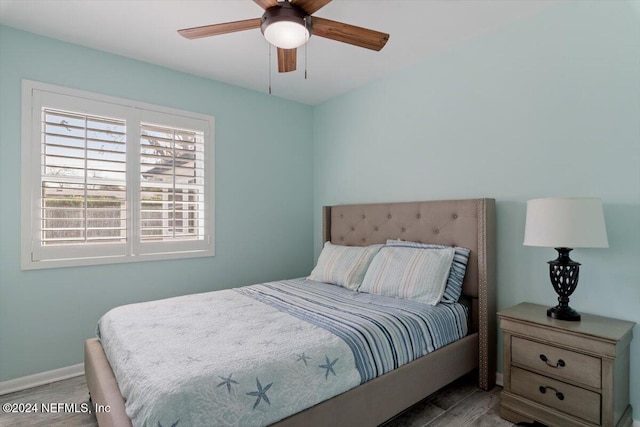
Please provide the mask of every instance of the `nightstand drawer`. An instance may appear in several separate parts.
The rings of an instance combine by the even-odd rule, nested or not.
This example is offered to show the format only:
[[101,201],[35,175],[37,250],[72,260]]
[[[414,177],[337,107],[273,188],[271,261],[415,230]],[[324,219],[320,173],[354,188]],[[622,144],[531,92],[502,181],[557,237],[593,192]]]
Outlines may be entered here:
[[596,388],[601,388],[601,360],[597,358],[524,339],[516,337],[512,337],[512,363],[525,367],[531,368],[544,373],[548,373],[574,383],[579,383]]
[[516,394],[549,407],[552,407],[563,412],[596,424],[600,425],[600,417],[601,399],[599,394],[521,369],[512,366],[511,373],[511,391]]

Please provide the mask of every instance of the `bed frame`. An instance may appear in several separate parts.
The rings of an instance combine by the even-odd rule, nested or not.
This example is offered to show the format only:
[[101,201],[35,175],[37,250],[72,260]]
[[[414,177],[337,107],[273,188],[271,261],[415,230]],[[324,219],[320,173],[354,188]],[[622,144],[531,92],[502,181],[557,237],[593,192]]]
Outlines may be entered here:
[[[463,285],[463,298],[470,307],[470,330],[466,337],[366,383],[273,424],[278,427],[365,426],[377,426],[465,374],[477,369],[479,387],[488,391],[495,385],[496,339],[495,247],[495,201],[491,199],[458,200],[332,206],[323,208],[323,240],[342,245],[359,246],[382,243],[391,238],[464,247],[472,249]],[[94,404],[110,406],[110,411],[95,413],[100,427],[124,427],[132,425],[125,411],[125,404],[112,370],[99,341],[94,338],[85,342],[85,373],[91,398]]]

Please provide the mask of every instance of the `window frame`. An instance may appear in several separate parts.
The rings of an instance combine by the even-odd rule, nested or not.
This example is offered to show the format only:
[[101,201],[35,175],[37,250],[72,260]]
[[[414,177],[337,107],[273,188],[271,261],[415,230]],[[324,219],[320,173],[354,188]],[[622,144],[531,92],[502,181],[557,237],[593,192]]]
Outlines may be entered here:
[[[21,203],[21,270],[136,262],[158,260],[209,257],[215,256],[215,116],[196,113],[29,80],[22,80]],[[126,120],[126,241],[122,243],[95,243],[46,247],[39,244],[41,233],[42,124],[41,119],[43,107],[111,117]],[[140,125],[150,121],[169,127],[190,129],[204,132],[204,239],[155,242],[145,242],[140,240],[140,202],[141,198],[140,159]]]

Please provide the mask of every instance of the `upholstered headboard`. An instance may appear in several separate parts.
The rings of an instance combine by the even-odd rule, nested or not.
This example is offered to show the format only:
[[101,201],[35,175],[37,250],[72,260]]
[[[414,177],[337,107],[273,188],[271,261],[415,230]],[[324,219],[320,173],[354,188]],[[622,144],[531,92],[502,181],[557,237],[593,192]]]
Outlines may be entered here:
[[471,299],[471,332],[479,332],[480,383],[488,387],[495,373],[496,329],[495,262],[495,199],[470,199],[459,200],[369,204],[329,206],[323,208],[323,240],[341,245],[360,246],[383,243],[388,239],[400,239],[404,240],[464,247],[472,250],[463,285],[463,295]]

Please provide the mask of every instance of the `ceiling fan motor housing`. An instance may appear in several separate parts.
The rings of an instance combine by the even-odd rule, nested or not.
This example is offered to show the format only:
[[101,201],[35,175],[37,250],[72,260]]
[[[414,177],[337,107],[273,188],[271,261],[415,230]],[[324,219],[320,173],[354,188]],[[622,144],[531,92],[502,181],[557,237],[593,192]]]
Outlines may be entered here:
[[265,32],[270,25],[280,22],[288,22],[300,25],[308,30],[308,36],[310,37],[312,33],[312,28],[311,21],[308,14],[300,8],[286,1],[279,6],[276,6],[266,9],[262,17],[261,30],[262,34],[266,37]]

